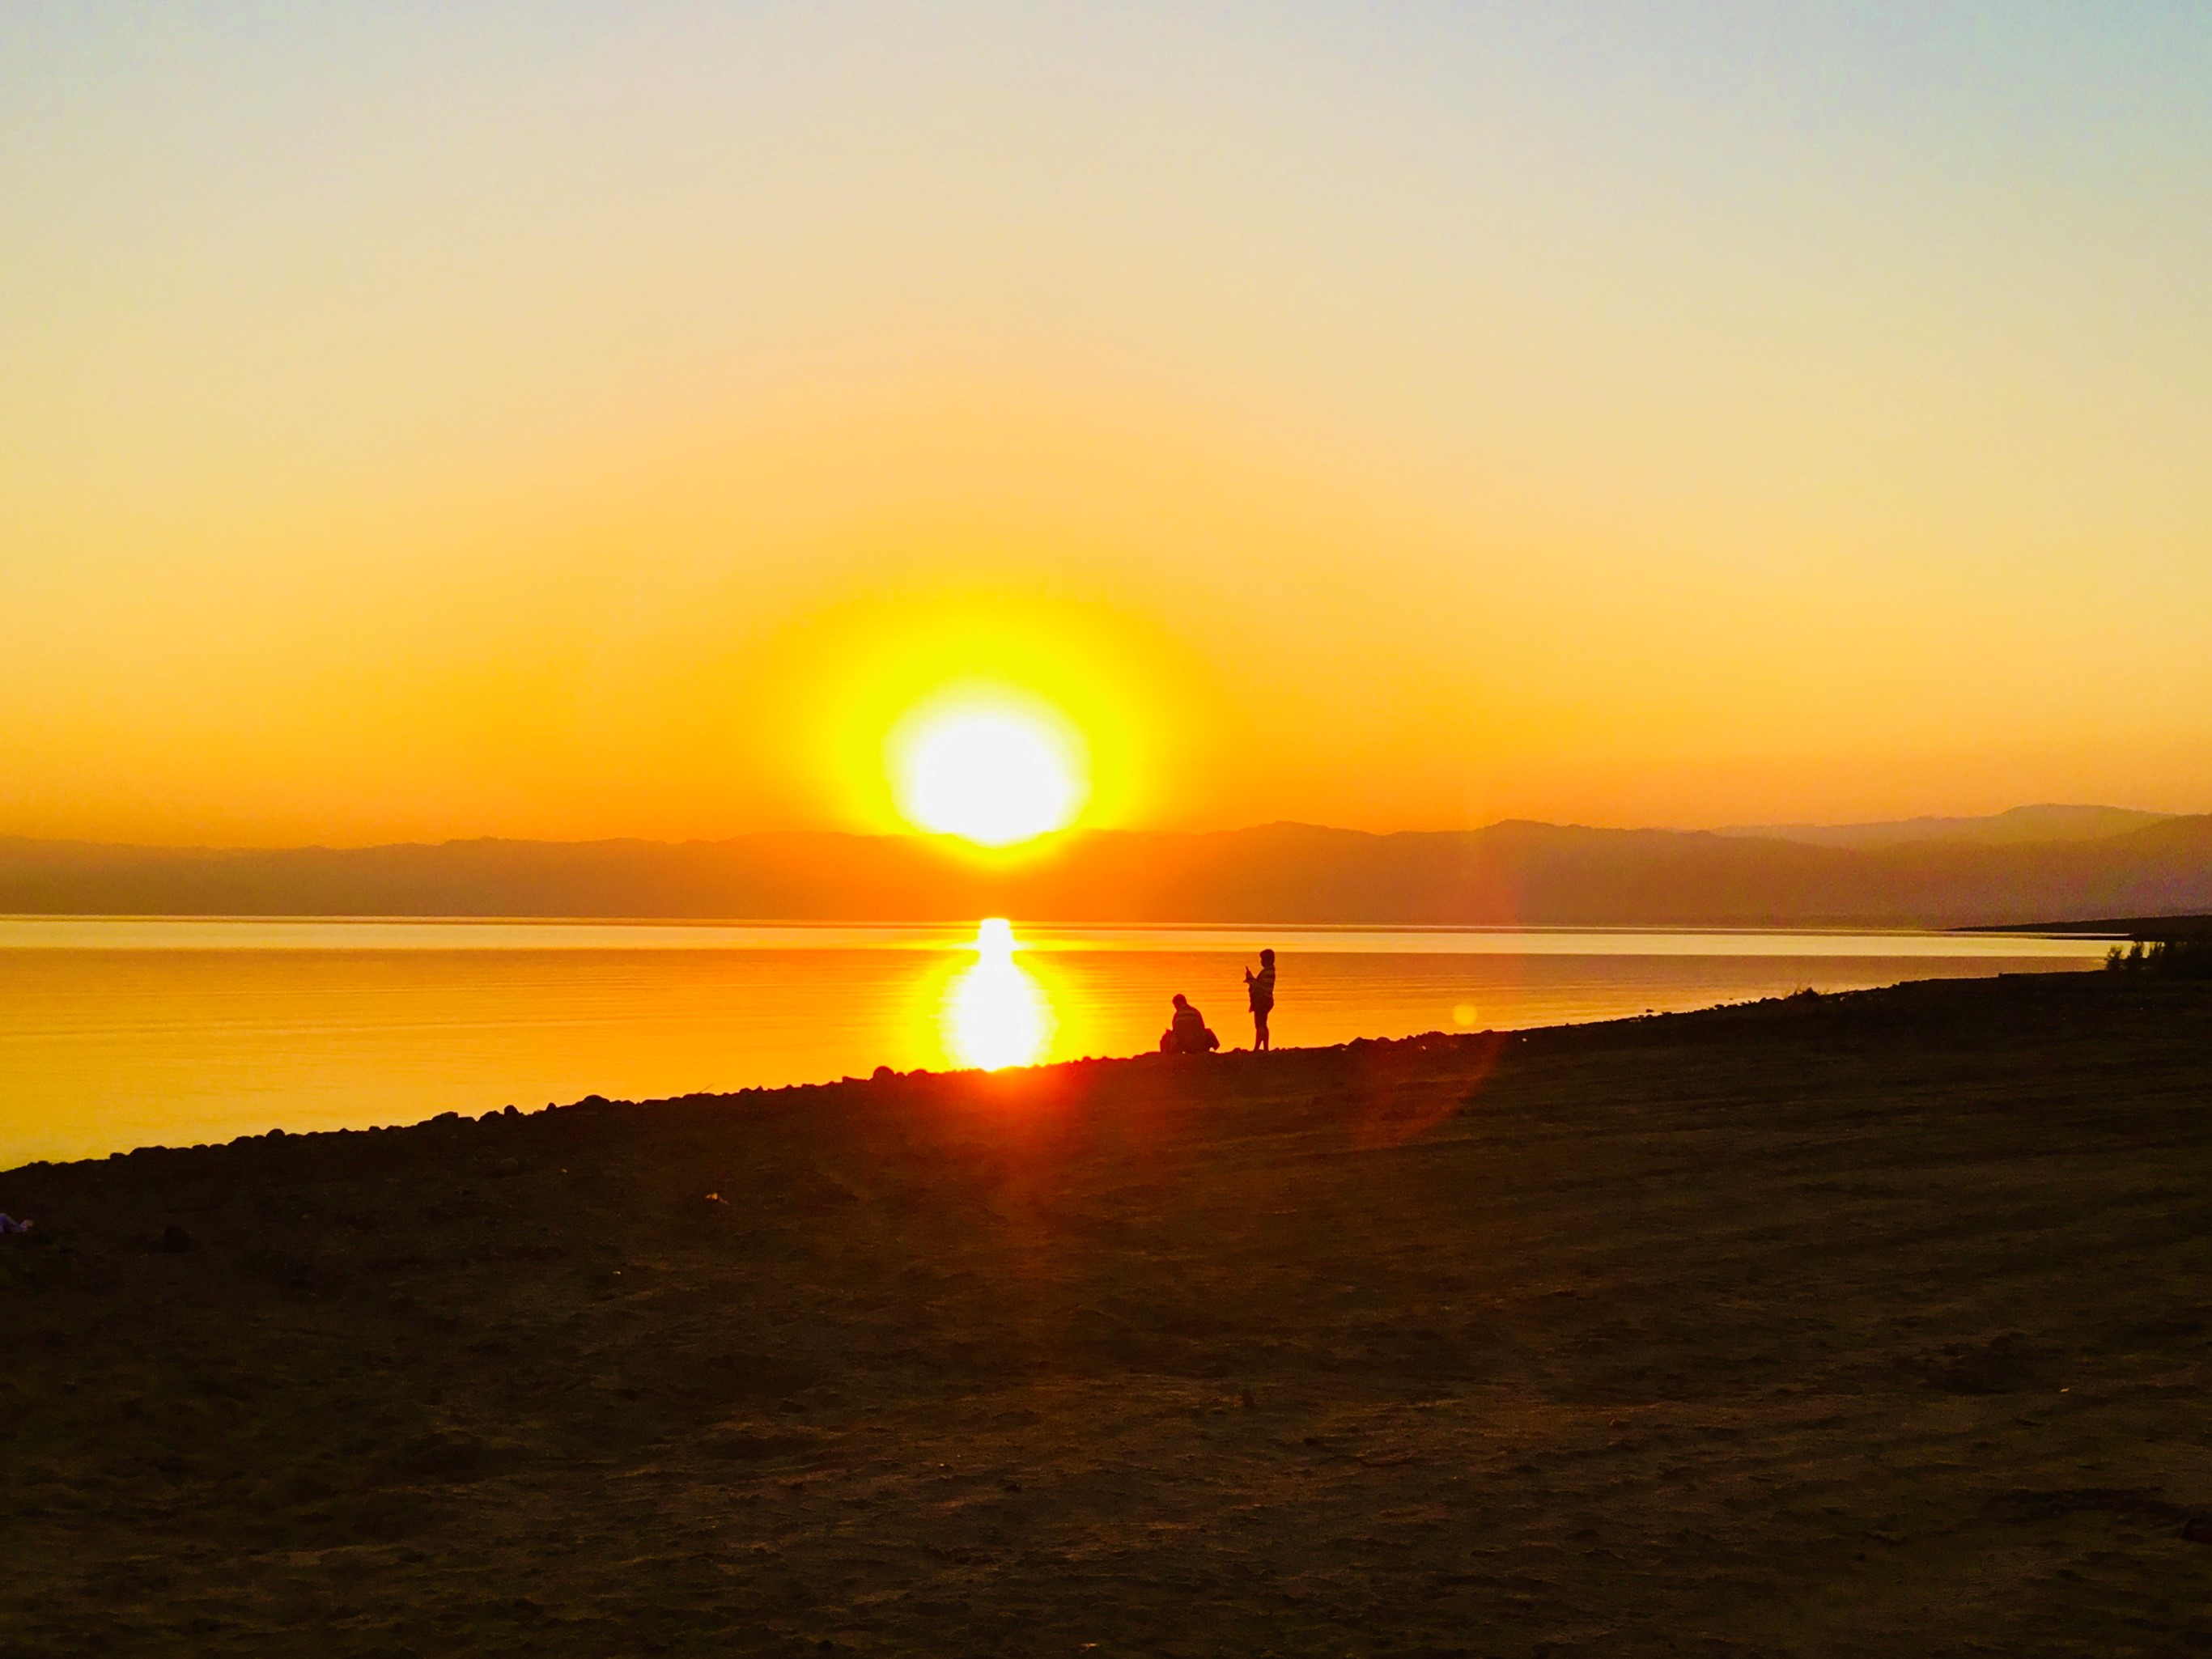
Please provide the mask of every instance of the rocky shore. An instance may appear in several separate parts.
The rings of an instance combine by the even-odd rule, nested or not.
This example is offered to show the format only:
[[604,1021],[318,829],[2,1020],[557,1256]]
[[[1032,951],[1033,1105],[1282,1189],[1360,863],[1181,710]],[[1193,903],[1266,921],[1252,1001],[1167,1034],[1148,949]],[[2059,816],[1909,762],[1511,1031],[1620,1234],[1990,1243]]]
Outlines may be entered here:
[[2178,1653],[2211,1647],[2212,986],[2094,974],[1944,982],[1547,1032],[860,1082],[240,1142],[0,1172],[0,1208],[39,1225],[0,1243],[0,1654],[1004,1653],[1021,1654]]

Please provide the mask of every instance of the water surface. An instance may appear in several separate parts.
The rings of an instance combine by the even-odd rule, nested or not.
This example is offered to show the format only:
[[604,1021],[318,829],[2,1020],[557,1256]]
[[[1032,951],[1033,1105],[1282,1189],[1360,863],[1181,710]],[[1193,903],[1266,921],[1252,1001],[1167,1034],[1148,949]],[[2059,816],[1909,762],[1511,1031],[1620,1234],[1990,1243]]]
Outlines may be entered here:
[[1105,928],[1016,928],[1013,950],[983,947],[971,927],[733,927],[719,924],[0,918],[0,1167],[155,1144],[191,1144],[264,1130],[357,1127],[601,1094],[636,1098],[831,1079],[873,1070],[1011,1064],[1135,1052],[1155,1044],[1174,992],[1188,994],[1229,1046],[1249,1042],[1240,968],[1271,945],[1282,959],[1274,1038],[1281,1047],[1441,1030],[1505,1029],[1696,1007],[1813,988],[1839,991],[1917,978],[2090,968],[2107,948],[2102,940],[1885,933],[1556,930]]

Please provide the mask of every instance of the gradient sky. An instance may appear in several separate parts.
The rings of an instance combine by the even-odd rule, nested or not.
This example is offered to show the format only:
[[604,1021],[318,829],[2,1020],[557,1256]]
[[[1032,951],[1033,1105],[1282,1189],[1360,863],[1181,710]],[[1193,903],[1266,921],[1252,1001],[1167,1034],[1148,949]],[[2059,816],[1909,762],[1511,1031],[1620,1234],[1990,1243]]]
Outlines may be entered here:
[[2197,4],[1531,4],[1508,5],[436,4],[0,7],[0,833],[257,843],[481,835],[677,836],[868,823],[867,726],[940,669],[1026,677],[1099,726],[1119,782],[1095,821],[1204,828],[1290,817],[1377,829],[1468,826],[1508,817],[1676,825],[1979,811],[2045,799],[2212,811],[2212,9]]

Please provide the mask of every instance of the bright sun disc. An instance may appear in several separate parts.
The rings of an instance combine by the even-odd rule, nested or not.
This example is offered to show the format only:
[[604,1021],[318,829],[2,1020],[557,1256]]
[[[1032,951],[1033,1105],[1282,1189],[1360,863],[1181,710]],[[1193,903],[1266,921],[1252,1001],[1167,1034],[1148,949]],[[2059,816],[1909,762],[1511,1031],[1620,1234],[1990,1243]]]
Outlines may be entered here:
[[892,780],[900,811],[910,822],[928,831],[957,836],[986,847],[1006,847],[1067,826],[1083,806],[1087,793],[1079,741],[1053,711],[1012,701],[962,699],[925,707],[902,722],[890,745]]

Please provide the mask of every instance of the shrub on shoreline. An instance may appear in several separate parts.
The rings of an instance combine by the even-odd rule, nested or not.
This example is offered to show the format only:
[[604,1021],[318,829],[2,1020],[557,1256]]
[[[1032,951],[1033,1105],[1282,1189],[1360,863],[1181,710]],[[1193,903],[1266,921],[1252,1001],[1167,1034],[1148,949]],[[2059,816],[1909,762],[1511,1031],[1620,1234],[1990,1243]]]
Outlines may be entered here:
[[2212,939],[2138,940],[2130,947],[2112,946],[2106,957],[2106,971],[2131,974],[2148,974],[2171,977],[2212,977]]

